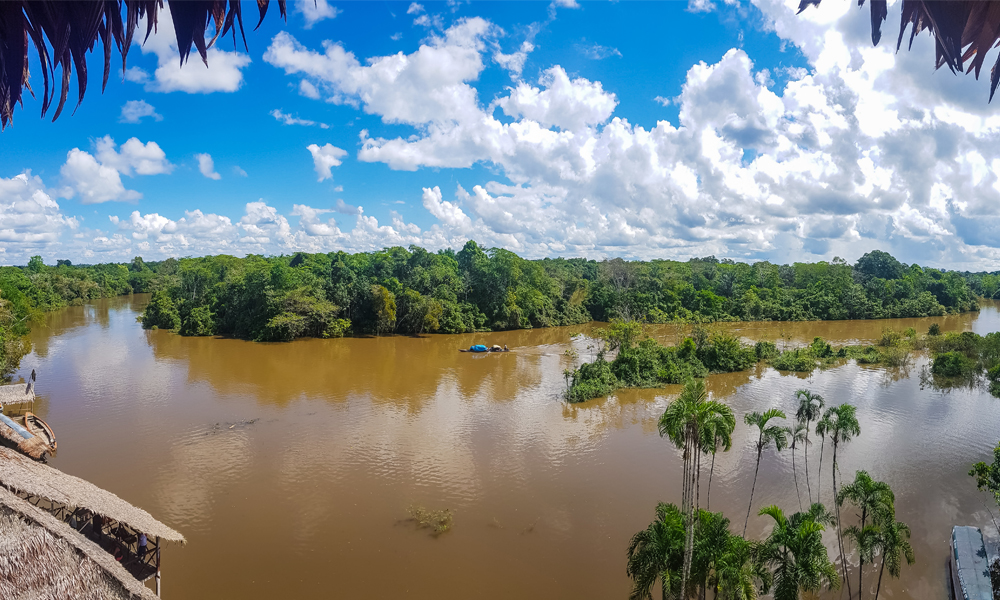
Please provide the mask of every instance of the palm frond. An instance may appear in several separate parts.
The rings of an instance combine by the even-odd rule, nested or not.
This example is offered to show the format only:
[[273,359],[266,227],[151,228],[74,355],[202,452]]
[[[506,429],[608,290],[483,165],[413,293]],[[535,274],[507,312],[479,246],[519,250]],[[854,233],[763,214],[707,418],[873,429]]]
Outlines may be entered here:
[[[923,30],[929,30],[935,39],[935,69],[946,64],[953,73],[974,72],[978,80],[987,52],[1000,41],[1000,3],[987,0],[902,0],[900,28],[897,40],[897,51],[901,48],[904,34],[910,28],[908,49],[912,49],[913,39]],[[886,0],[870,0],[872,45],[877,45],[881,38],[881,27],[888,14]],[[991,102],[1000,81],[1000,55],[991,71],[991,77],[989,101]],[[800,0],[799,13],[811,5],[818,5],[821,0]],[[864,0],[859,0],[859,6],[864,4]],[[968,68],[963,66],[968,60]]]
[[[146,18],[145,41],[155,29],[164,0],[7,0],[0,3],[0,40],[4,41],[0,55],[0,131],[12,121],[16,105],[21,104],[24,89],[34,96],[29,80],[29,46],[34,46],[40,65],[43,81],[41,116],[45,116],[55,99],[55,71],[61,68],[61,83],[53,121],[61,115],[69,95],[73,69],[77,77],[76,107],[83,101],[90,80],[85,56],[100,43],[104,58],[102,92],[106,87],[111,71],[112,45],[122,57],[122,70],[126,68],[127,55],[140,20]],[[232,31],[235,45],[235,25],[238,25],[245,48],[246,44],[239,0],[198,0],[169,2],[181,65],[186,61],[193,45],[207,66],[207,51],[219,37]],[[257,0],[261,23],[268,10],[269,0]],[[286,18],[286,0],[278,0],[281,17]],[[211,23],[215,35],[207,42],[205,35]]]

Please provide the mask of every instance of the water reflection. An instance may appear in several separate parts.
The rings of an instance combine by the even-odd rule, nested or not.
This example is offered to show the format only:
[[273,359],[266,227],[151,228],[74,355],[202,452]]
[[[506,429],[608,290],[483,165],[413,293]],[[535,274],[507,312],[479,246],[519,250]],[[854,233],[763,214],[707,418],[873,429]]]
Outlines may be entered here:
[[[175,598],[337,596],[364,598],[399,596],[423,598],[476,597],[625,597],[624,555],[630,536],[649,523],[657,500],[679,502],[680,460],[675,449],[657,435],[656,419],[680,386],[629,391],[575,406],[561,402],[565,369],[590,356],[585,339],[570,336],[591,326],[471,335],[303,340],[288,344],[258,344],[229,339],[185,338],[162,331],[143,331],[134,320],[145,299],[137,295],[54,312],[32,335],[36,351],[24,360],[22,371],[39,370],[37,412],[55,428],[61,447],[55,466],[90,480],[143,507],[186,534],[190,544],[165,552],[166,595]],[[947,535],[953,524],[989,525],[989,517],[967,473],[970,463],[987,458],[1000,435],[1000,403],[979,388],[944,392],[920,384],[929,359],[916,352],[907,366],[889,369],[845,363],[808,374],[786,375],[760,365],[750,371],[710,377],[709,393],[732,406],[741,423],[744,412],[776,406],[794,414],[794,391],[806,387],[825,396],[828,402],[857,404],[863,434],[840,450],[842,477],[864,468],[896,490],[898,518],[910,524],[919,562],[901,581],[883,581],[883,594],[941,598],[946,592]],[[805,344],[818,334],[836,344],[873,342],[885,327],[925,329],[937,321],[946,330],[1000,330],[1000,314],[992,304],[979,313],[931,319],[819,323],[720,324],[743,337]],[[711,503],[737,523],[746,513],[754,462],[752,431],[739,424],[732,451],[717,457]],[[755,503],[798,509],[789,453],[769,454],[761,464]],[[454,530],[436,540],[400,522],[411,504],[454,510]],[[478,342],[511,346],[510,354],[474,356],[456,350]],[[671,344],[691,327],[655,326],[652,334]],[[823,501],[831,503],[829,447],[822,477]],[[751,517],[748,534],[762,537],[770,527],[767,519]],[[818,440],[810,450],[811,484],[817,492]]]

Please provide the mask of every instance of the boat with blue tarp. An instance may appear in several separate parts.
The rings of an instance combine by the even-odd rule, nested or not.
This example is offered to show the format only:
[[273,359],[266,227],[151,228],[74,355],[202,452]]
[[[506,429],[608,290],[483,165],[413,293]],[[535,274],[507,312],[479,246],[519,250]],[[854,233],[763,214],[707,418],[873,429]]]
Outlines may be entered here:
[[951,575],[955,600],[994,600],[993,591],[989,573],[989,561],[983,537],[980,528],[968,526],[955,526],[952,531],[951,544]]

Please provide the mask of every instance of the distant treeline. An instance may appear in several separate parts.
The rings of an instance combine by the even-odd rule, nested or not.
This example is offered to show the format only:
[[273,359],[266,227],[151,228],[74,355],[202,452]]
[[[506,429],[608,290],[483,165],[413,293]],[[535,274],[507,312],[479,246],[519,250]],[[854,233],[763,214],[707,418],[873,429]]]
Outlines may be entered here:
[[652,323],[745,320],[823,320],[931,316],[977,309],[976,290],[990,280],[985,277],[902,264],[884,251],[871,251],[852,266],[841,259],[825,262],[779,265],[764,261],[750,264],[709,257],[684,262],[566,259],[527,260],[501,248],[484,249],[471,240],[460,251],[397,247],[369,253],[296,254],[287,256],[238,258],[225,255],[146,262],[137,256],[131,263],[75,266],[64,260],[50,267],[34,256],[26,267],[0,267],[0,334],[8,373],[31,314],[96,298],[139,292],[154,292],[142,319],[144,327],[174,330],[184,335],[224,335],[253,340],[289,340],[303,336],[330,337],[347,334],[450,333],[555,326],[618,318]]

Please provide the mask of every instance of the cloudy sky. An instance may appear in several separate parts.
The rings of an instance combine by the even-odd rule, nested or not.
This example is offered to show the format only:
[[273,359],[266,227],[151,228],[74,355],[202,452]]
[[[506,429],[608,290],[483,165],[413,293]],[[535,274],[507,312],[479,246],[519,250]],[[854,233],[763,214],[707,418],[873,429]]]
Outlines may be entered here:
[[[102,96],[98,83],[103,57],[92,55],[90,93],[73,115],[71,105],[55,123],[39,119],[40,101],[28,98],[0,139],[0,264],[23,264],[33,254],[85,263],[200,255],[379,249],[388,246],[460,247],[468,238],[530,256],[677,258],[710,255],[779,262],[854,259],[874,247],[889,251],[904,261],[951,268],[1000,269],[1000,118],[988,103],[988,81],[933,70],[933,39],[922,34],[909,52],[894,53],[900,4],[891,4],[882,45],[871,47],[868,7],[832,0],[796,16],[797,0],[701,0],[662,2],[343,2],[300,0],[292,3],[286,23],[274,8],[258,32],[247,31],[248,55],[229,38],[210,51],[208,68],[196,57],[180,68],[169,17],[164,13],[158,32],[128,55],[128,70],[112,78]],[[41,89],[40,71],[33,61],[34,87]]]

